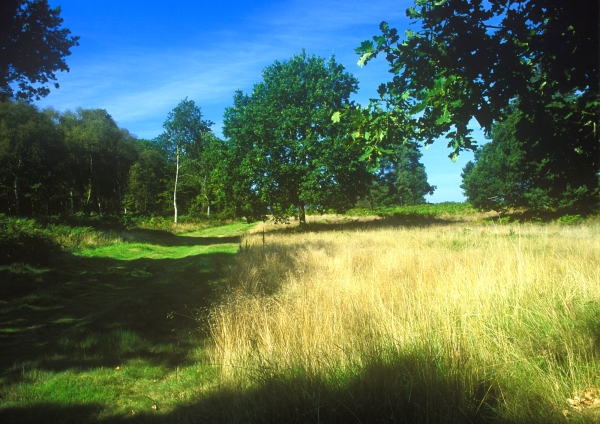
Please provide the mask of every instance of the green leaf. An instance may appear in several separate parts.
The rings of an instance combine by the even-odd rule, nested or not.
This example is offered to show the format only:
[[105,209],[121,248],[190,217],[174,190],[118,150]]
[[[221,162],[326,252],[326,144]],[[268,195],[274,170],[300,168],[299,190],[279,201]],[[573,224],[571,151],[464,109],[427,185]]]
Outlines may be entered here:
[[442,91],[442,90],[444,87],[446,82],[446,78],[442,76],[435,81],[434,86],[434,90],[437,91]]
[[406,12],[407,16],[412,19],[417,19],[420,17],[420,13],[413,7],[409,7]]
[[357,63],[359,67],[363,67],[368,60],[369,58],[372,54],[372,52],[366,52],[368,53],[364,53],[360,58]]
[[360,54],[371,53],[374,51],[374,45],[372,41],[367,40],[362,42],[360,46],[356,49],[356,53]]
[[334,113],[331,118],[332,122],[337,123],[341,122],[340,121],[341,113],[338,111],[334,112]]
[[420,102],[413,106],[410,110],[410,114],[417,114],[424,110],[427,106],[428,105],[424,102]]
[[447,105],[445,105],[442,114],[435,122],[436,125],[441,125],[452,122],[451,121],[450,116]]
[[365,148],[365,152],[360,156],[359,160],[363,161],[369,159],[375,147],[369,146]]

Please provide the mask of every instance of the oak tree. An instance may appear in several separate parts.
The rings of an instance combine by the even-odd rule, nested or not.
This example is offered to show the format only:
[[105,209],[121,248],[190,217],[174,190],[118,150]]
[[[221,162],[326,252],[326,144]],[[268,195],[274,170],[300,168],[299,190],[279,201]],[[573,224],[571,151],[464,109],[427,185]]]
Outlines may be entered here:
[[365,164],[359,161],[360,151],[346,148],[344,140],[347,129],[344,125],[332,125],[331,113],[349,102],[350,95],[357,90],[357,80],[332,58],[328,60],[302,53],[285,62],[277,61],[263,70],[263,81],[255,85],[251,95],[236,94],[233,107],[226,109],[224,121],[224,132],[234,158],[239,160],[235,167],[239,182],[237,186],[239,200],[248,214],[256,216],[265,211],[266,206],[275,218],[284,220],[290,216],[296,216],[303,225],[306,221],[306,210],[319,211],[330,209],[341,211],[355,204],[357,195],[364,193],[369,179]]
[[47,0],[3,0],[0,4],[0,101],[4,101],[10,98],[37,100],[48,95],[50,91],[49,84],[59,89],[56,76],[56,71],[70,71],[64,58],[71,54],[71,48],[78,45],[79,37],[71,36],[70,30],[62,27],[63,20],[60,16],[60,7],[50,8]]
[[572,202],[586,204],[594,201],[597,189],[600,155],[597,131],[599,119],[598,1],[590,0],[578,3],[576,7],[569,0],[415,0],[415,6],[407,9],[407,15],[420,25],[416,31],[407,30],[403,37],[385,22],[380,25],[381,34],[361,44],[357,51],[362,65],[382,54],[388,62],[394,79],[379,88],[380,100],[366,109],[342,109],[335,118],[346,115],[356,128],[353,137],[364,144],[373,158],[386,152],[387,144],[399,135],[389,137],[389,131],[399,132],[401,137],[428,145],[441,137],[447,137],[453,160],[461,150],[477,148],[468,125],[475,119],[486,132],[491,131],[494,122],[502,120],[511,103],[518,100],[522,118],[516,128],[516,137],[524,143],[528,162],[538,164],[541,168],[537,182],[541,189],[548,192],[555,206]]

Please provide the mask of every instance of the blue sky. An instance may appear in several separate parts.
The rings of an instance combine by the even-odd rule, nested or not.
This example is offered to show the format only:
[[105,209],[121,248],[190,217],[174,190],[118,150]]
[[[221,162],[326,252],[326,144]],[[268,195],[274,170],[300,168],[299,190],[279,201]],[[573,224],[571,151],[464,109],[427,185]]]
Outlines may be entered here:
[[[52,90],[49,96],[36,103],[41,107],[51,106],[61,111],[78,107],[106,109],[121,126],[141,138],[152,139],[162,132],[162,125],[168,113],[186,96],[201,107],[204,118],[214,122],[213,130],[220,136],[224,109],[231,106],[235,89],[250,92],[254,84],[261,81],[261,71],[276,60],[286,60],[305,49],[310,54],[327,57],[333,54],[360,82],[358,94],[352,98],[365,106],[370,97],[376,97],[377,85],[390,79],[385,60],[379,59],[362,68],[357,66],[358,57],[353,50],[364,40],[378,34],[379,22],[385,20],[402,32],[411,25],[404,10],[412,4],[412,0],[359,0],[203,1],[181,0],[159,1],[123,0],[49,0],[50,6],[61,6],[64,26],[80,37],[80,46],[73,48],[67,62],[72,71],[58,74],[59,89]],[[473,154],[465,152],[455,164],[446,157],[450,152],[442,139],[422,153],[430,184],[438,186],[435,195],[426,197],[429,202],[462,201],[460,171]]]

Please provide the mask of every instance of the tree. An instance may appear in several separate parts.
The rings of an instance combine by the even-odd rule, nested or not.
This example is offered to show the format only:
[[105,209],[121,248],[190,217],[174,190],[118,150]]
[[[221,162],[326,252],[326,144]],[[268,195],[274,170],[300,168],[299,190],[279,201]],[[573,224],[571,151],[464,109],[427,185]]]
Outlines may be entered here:
[[149,214],[160,213],[159,196],[163,189],[165,165],[165,159],[157,150],[151,149],[147,149],[140,152],[138,159],[129,170],[129,174],[127,202],[129,208],[133,213]]
[[428,194],[432,195],[437,186],[431,186],[427,181],[427,175],[423,164],[419,160],[422,156],[422,154],[415,145],[410,144],[406,145],[402,144],[396,147],[397,164],[396,165],[396,188],[400,205],[412,205],[426,203],[424,196]]
[[369,191],[368,199],[363,199],[358,205],[363,205],[366,200],[370,208],[378,207],[412,205],[426,203],[424,196],[428,194],[432,195],[436,188],[428,183],[424,165],[420,161],[422,154],[414,144],[401,144],[393,146],[393,153],[381,158],[379,169],[375,175]]
[[[8,212],[18,215],[34,213],[38,210],[44,210],[43,206],[47,204],[53,192],[57,190],[58,184],[54,184],[53,177],[63,152],[59,136],[53,123],[49,116],[39,111],[35,106],[22,101],[0,102],[0,197],[2,201],[4,212]],[[24,204],[24,199],[29,199],[28,204]]]
[[[408,8],[407,15],[421,24],[417,32],[407,31],[402,42],[397,31],[384,22],[380,26],[382,34],[362,43],[357,50],[360,56],[359,65],[364,64],[383,53],[394,75],[393,80],[379,88],[380,100],[365,110],[341,111],[337,118],[346,113],[357,128],[354,138],[363,141],[376,154],[385,153],[388,131],[400,131],[405,138],[429,144],[439,137],[448,137],[453,159],[463,150],[477,148],[468,125],[474,117],[488,133],[513,101],[518,100],[523,116],[516,130],[516,137],[526,144],[527,161],[536,163],[543,168],[539,173],[547,181],[537,180],[553,199],[554,204],[588,204],[594,200],[598,184],[599,148],[597,133],[599,118],[598,1],[590,0],[575,6],[567,0],[506,1],[496,0],[416,0],[414,8]],[[569,200],[555,200],[579,192]]]
[[346,148],[343,142],[347,128],[342,125],[333,125],[330,118],[332,111],[349,102],[349,95],[357,90],[357,80],[332,58],[326,64],[325,59],[308,55],[304,51],[288,61],[276,62],[264,69],[262,82],[255,85],[251,97],[238,91],[234,99],[234,107],[226,109],[224,121],[224,133],[233,152],[232,157],[239,160],[235,167],[240,181],[236,189],[242,203],[250,215],[257,216],[267,206],[276,219],[285,219],[291,215],[297,216],[301,224],[305,224],[306,208],[322,211],[331,208],[340,211],[354,204],[357,196],[365,191],[369,177],[365,165],[358,160],[360,152]]
[[[163,144],[170,155],[171,160],[175,161],[175,176],[173,193],[174,221],[176,224],[178,218],[177,193],[182,159],[197,160],[202,161],[204,153],[207,148],[208,136],[212,122],[203,120],[200,108],[196,106],[194,101],[186,98],[179,103],[168,115],[167,119],[163,125],[165,132],[159,136],[159,142]],[[203,178],[204,189],[206,192],[206,186],[207,178]],[[204,172],[210,172],[208,167],[205,167]]]
[[[78,44],[79,37],[70,37],[70,30],[61,27],[64,20],[60,16],[60,7],[51,10],[47,0],[3,0],[0,5],[0,102],[12,98],[31,100],[47,96],[51,90],[46,86],[51,83],[58,89],[55,71],[70,71],[64,59],[71,54],[70,49]],[[11,85],[18,85],[17,92]]]
[[[474,160],[467,163],[462,172],[463,183],[461,186],[470,203],[475,207],[485,210],[494,210],[501,213],[509,208],[525,206],[531,206],[526,201],[526,195],[531,189],[532,180],[527,176],[530,172],[525,156],[524,143],[518,141],[516,137],[516,127],[523,114],[516,110],[505,120],[492,126],[491,141],[476,150]],[[539,208],[540,204],[533,207]]]
[[59,122],[58,127],[63,135],[68,153],[68,170],[65,177],[69,182],[71,213],[81,210],[102,214],[106,212],[124,212],[123,197],[129,168],[137,158],[134,143],[134,138],[125,130],[119,128],[111,116],[103,109],[86,109],[78,108],[75,112],[67,111],[59,116]]

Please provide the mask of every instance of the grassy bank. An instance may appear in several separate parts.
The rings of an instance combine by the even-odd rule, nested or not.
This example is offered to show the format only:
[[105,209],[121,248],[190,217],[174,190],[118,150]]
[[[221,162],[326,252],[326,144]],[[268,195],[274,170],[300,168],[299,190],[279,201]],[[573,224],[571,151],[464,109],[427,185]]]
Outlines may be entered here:
[[[600,417],[593,407],[600,384],[600,230],[597,225],[476,225],[452,224],[415,228],[380,228],[364,231],[346,231],[333,224],[331,230],[292,235],[269,233],[249,237],[230,278],[232,296],[211,311],[211,332],[215,345],[212,351],[213,362],[220,364],[224,395],[213,400],[228,403],[225,422],[539,422],[596,422]],[[584,406],[585,390],[591,397]]]

